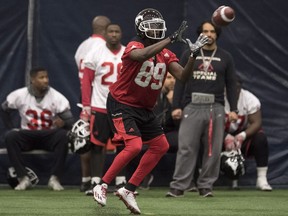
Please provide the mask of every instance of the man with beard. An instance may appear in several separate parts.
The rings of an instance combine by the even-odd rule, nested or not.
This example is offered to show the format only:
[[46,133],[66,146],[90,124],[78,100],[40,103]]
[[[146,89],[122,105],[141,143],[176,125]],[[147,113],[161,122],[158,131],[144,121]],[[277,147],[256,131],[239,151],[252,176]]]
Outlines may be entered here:
[[[66,135],[68,130],[71,128],[74,120],[70,108],[69,101],[59,92],[49,86],[49,79],[47,69],[40,67],[30,70],[30,79],[31,83],[28,87],[24,87],[11,92],[1,106],[1,112],[4,124],[7,128],[12,129],[5,134],[5,142],[9,158],[11,163],[15,169],[19,182],[19,184],[13,189],[18,190],[25,190],[33,186],[32,185],[24,165],[24,162],[21,156],[21,152],[30,151],[36,149],[46,150],[55,153],[55,159],[48,185],[52,190],[59,191],[64,189],[59,181],[59,177],[62,175],[68,150],[68,139]],[[10,113],[14,110],[18,110],[21,120],[21,129],[13,129],[13,124],[10,118]]]
[[[222,147],[224,132],[224,122],[225,118],[224,105],[224,90],[227,89],[227,97],[230,104],[229,120],[234,121],[238,118],[237,113],[237,103],[236,78],[233,60],[231,54],[217,46],[216,40],[220,37],[220,29],[218,28],[209,21],[205,21],[198,27],[197,31],[198,35],[202,33],[208,37],[209,41],[204,47],[200,49],[200,55],[196,58],[191,77],[185,86],[177,81],[174,90],[173,109],[172,116],[176,119],[181,119],[179,131],[178,149],[174,173],[173,180],[170,184],[170,190],[166,196],[169,197],[176,197],[183,196],[185,190],[189,189],[193,180],[195,170],[198,169],[197,164],[198,156],[201,162],[201,171],[197,180],[197,184],[200,196],[207,197],[213,197],[212,191],[214,182],[218,179],[220,163],[220,155]],[[188,54],[183,54],[182,63],[187,59]],[[183,98],[184,104],[180,104]]]

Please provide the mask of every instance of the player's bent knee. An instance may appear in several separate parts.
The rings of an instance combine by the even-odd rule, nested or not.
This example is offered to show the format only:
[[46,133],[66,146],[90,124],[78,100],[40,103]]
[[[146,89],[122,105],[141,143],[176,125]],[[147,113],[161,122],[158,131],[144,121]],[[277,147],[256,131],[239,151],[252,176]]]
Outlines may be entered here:
[[129,149],[130,153],[136,156],[137,155],[141,152],[142,148],[142,141],[141,137],[134,137],[134,138],[126,140],[125,141],[125,149]]
[[165,136],[166,135],[163,135],[159,136],[147,142],[148,146],[149,144],[150,146],[151,151],[155,152],[155,153],[163,155],[164,154],[168,151],[169,147],[169,144]]

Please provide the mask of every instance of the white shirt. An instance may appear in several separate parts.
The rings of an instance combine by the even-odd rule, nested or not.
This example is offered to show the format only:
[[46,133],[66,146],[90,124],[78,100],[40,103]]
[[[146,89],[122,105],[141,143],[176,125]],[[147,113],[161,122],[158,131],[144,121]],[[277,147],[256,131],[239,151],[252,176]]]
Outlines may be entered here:
[[102,45],[106,43],[104,38],[103,37],[99,35],[93,34],[93,35],[82,42],[79,46],[75,54],[74,58],[78,68],[78,74],[80,81],[81,85],[82,83],[84,67],[83,60],[89,51],[100,45]]
[[27,87],[23,87],[12,92],[8,95],[6,99],[8,103],[8,107],[12,109],[17,109],[21,118],[21,128],[24,129],[33,130],[54,129],[56,126],[52,123],[58,114],[70,109],[70,105],[69,102],[61,93],[50,87],[48,91],[41,101],[37,102],[36,97],[30,94]]
[[228,122],[227,114],[229,113],[230,107],[227,99],[225,96],[225,103],[226,123],[226,131],[229,133],[233,133],[237,131],[240,132],[246,129],[248,125],[248,115],[256,113],[261,108],[261,104],[258,98],[253,94],[247,90],[241,89],[237,105],[238,111],[239,111],[238,116],[238,120],[235,122]]
[[[122,66],[122,62],[121,58],[125,50],[125,46],[121,45],[121,49],[116,53],[111,52],[106,45],[97,46],[97,49],[93,48],[86,56],[83,61],[85,66],[86,67],[94,71],[94,79],[92,83],[93,88],[92,93],[89,98],[91,98],[90,105],[93,109],[98,108],[106,110],[106,102],[109,91],[109,86],[116,81],[118,75]],[[89,83],[83,83],[83,85],[89,85]]]

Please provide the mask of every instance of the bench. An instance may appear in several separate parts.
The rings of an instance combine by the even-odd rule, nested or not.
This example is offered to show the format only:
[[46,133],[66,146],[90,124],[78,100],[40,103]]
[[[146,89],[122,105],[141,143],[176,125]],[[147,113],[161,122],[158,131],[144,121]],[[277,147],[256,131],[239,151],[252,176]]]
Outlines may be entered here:
[[[54,154],[44,150],[31,150],[33,151],[22,152],[25,163],[26,166],[30,168],[38,175],[39,179],[38,185],[47,185],[48,180],[50,176],[51,161],[53,161]],[[153,171],[154,179],[152,186],[167,186],[168,188],[169,183],[172,179],[175,163],[176,154],[168,154],[162,158],[157,166]],[[67,156],[63,175],[61,178],[61,182],[64,186],[67,185],[80,185],[81,181],[81,167],[80,158],[79,154],[73,154],[70,150]],[[7,154],[7,148],[0,148],[0,184],[7,184],[7,169],[11,166],[9,158]],[[116,155],[111,152],[106,155],[106,162],[104,170],[107,170],[109,166],[112,162],[115,156]]]

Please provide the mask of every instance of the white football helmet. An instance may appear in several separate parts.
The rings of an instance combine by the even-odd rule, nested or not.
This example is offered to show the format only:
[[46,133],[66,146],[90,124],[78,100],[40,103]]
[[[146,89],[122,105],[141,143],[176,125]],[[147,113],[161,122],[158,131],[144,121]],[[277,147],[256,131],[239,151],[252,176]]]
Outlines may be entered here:
[[221,155],[221,164],[220,168],[222,172],[230,178],[234,180],[238,179],[239,177],[245,174],[245,170],[244,161],[245,161],[241,153],[241,151],[239,148],[238,150],[226,151],[222,152]]
[[68,132],[68,137],[71,151],[77,153],[81,154],[86,152],[90,150],[91,144],[89,141],[90,137],[90,132],[89,123],[84,121],[81,119],[79,119],[73,126],[71,130],[71,131]]
[[[7,176],[7,180],[9,185],[13,188],[15,188],[19,183],[17,175],[14,167],[9,167],[8,169]],[[38,185],[39,179],[35,172],[30,168],[29,167],[25,167],[28,176],[31,182],[32,186]]]
[[147,8],[138,13],[138,14],[135,19],[135,26],[137,34],[142,39],[146,37],[151,39],[155,39],[157,40],[162,39],[165,37],[166,25],[164,20],[163,17],[160,12],[152,8]]

